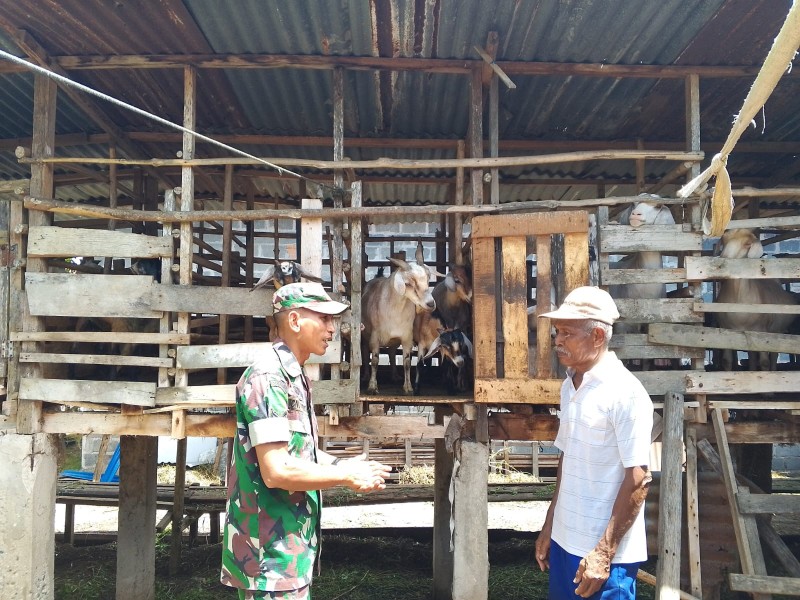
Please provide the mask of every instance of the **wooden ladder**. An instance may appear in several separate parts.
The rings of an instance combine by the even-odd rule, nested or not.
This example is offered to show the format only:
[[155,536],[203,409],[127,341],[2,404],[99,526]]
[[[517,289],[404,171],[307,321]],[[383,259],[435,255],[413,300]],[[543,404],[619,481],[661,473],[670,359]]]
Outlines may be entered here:
[[711,412],[721,464],[720,465],[731,510],[733,523],[743,574],[729,574],[729,583],[731,590],[749,593],[757,600],[766,600],[772,598],[771,594],[795,596],[800,596],[800,567],[795,560],[781,560],[782,564],[794,576],[790,577],[768,576],[766,569],[756,516],[774,513],[800,513],[800,496],[774,496],[770,494],[753,494],[744,486],[740,487],[733,466],[721,409],[715,408]]

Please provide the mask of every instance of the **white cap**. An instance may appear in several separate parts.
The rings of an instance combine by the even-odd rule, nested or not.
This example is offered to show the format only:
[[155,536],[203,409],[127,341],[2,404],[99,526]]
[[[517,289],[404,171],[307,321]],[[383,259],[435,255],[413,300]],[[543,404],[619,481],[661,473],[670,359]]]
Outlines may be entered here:
[[557,310],[539,315],[541,317],[564,320],[596,320],[611,325],[620,317],[617,307],[608,292],[597,287],[583,286],[575,289],[568,294],[561,305]]

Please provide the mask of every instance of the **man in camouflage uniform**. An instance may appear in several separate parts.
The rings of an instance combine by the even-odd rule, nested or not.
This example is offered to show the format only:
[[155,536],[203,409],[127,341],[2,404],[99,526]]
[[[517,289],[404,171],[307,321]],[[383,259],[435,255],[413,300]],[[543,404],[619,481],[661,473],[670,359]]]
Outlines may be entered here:
[[332,301],[319,283],[294,283],[282,287],[273,295],[273,310],[280,338],[241,376],[236,389],[237,432],[233,442],[233,458],[228,473],[228,497],[222,560],[221,583],[238,589],[240,600],[270,599],[303,600],[311,598],[310,587],[320,539],[320,490],[339,485],[361,492],[384,489],[389,467],[359,458],[342,460],[317,449],[317,427],[308,380],[302,368],[311,353],[323,355],[334,331],[333,317],[346,309],[347,305]]

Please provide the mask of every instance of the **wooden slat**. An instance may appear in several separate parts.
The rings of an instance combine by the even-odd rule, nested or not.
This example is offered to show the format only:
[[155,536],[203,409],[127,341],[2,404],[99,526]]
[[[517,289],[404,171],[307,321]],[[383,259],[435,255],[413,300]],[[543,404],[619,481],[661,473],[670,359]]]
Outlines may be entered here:
[[[172,387],[158,388],[155,395],[155,407],[180,407],[185,409],[211,407],[234,407],[236,401],[234,384],[221,384],[215,385]],[[348,404],[356,401],[358,390],[358,380],[320,380],[311,382],[312,396],[315,405],[332,404]]]
[[796,410],[800,410],[800,401],[776,401],[771,398],[761,398],[763,399],[743,400],[733,400],[727,401],[714,399],[706,401],[708,408],[750,410],[785,410],[789,411]]
[[670,392],[686,393],[686,379],[687,375],[695,371],[691,371],[669,370],[670,371],[638,371],[633,373],[646,389],[649,395],[662,396]]
[[50,331],[46,332],[14,332],[10,334],[10,340],[15,341],[54,342],[82,342],[105,343],[111,342],[122,344],[130,343],[139,344],[158,344],[187,345],[190,339],[189,334],[180,334],[173,332],[165,333],[115,332],[84,332],[62,331]]
[[686,257],[685,264],[687,279],[691,281],[700,280],[739,279],[797,279],[800,272],[800,258],[760,259],[736,259],[716,257]]
[[601,240],[600,251],[604,253],[617,254],[645,251],[667,251],[686,252],[702,250],[702,236],[701,232],[684,231],[684,225],[644,225],[637,227],[626,225],[600,225]]
[[748,575],[728,573],[730,590],[750,593],[756,595],[762,596],[766,593],[776,594],[796,597],[800,596],[800,578],[794,578],[760,575]]
[[[182,369],[198,369],[230,367],[246,367],[257,361],[273,345],[269,343],[238,343],[233,344],[185,346],[177,348],[176,367]],[[341,363],[341,341],[329,342],[325,356],[311,355],[306,364]]]
[[762,371],[742,372],[714,372],[692,371],[686,373],[686,393],[723,394],[764,394],[774,392],[795,392],[800,389],[800,372],[766,372]]
[[509,378],[526,378],[528,374],[528,338],[527,315],[526,237],[504,237],[502,241],[502,324],[504,344],[504,377]]
[[489,416],[489,435],[492,440],[517,440],[554,441],[558,430],[559,422],[557,417],[547,414],[528,416],[518,415],[511,413],[494,413]]
[[[172,429],[171,414],[139,414],[55,412],[43,414],[42,432],[47,433],[130,435],[170,436]],[[215,437],[222,438],[235,436],[236,426],[236,419],[234,414],[186,414],[186,435],[196,437]]]
[[123,258],[153,258],[169,256],[171,251],[169,239],[165,238],[123,232],[94,229],[47,227],[30,227],[28,235],[28,255],[39,257],[108,256]]
[[616,269],[602,265],[600,267],[600,279],[601,285],[614,285],[648,283],[681,283],[686,281],[686,270],[681,268],[645,269]]
[[272,313],[271,303],[272,299],[272,290],[263,289],[252,292],[245,288],[229,288],[175,285],[169,286],[155,285],[148,298],[151,308],[171,312],[248,315],[268,315]]
[[548,319],[539,320],[538,315],[549,312],[553,309],[551,303],[553,284],[551,273],[551,255],[552,237],[548,235],[536,236],[536,264],[537,268],[536,289],[537,302],[535,313],[537,317],[536,367],[535,376],[540,379],[548,379],[554,376],[552,348],[551,328]]
[[702,315],[694,312],[694,301],[690,299],[615,299],[622,321],[628,323],[655,322],[665,322],[669,323],[682,322],[702,322]]
[[800,496],[792,494],[752,494],[746,490],[740,490],[737,498],[739,509],[743,514],[800,514]]
[[671,358],[704,358],[704,349],[684,347],[676,345],[660,345],[650,343],[646,334],[622,334],[613,336],[608,345],[620,359],[642,359]]
[[578,287],[587,285],[589,276],[589,260],[588,233],[585,229],[583,232],[573,233],[565,233],[564,238],[564,267],[565,285],[568,292]]
[[20,357],[20,362],[55,364],[90,364],[124,366],[168,368],[173,367],[173,360],[169,358],[113,355],[102,355],[32,352],[21,352]]
[[800,305],[784,304],[739,304],[720,302],[695,302],[692,308],[695,312],[704,313],[764,313],[771,314],[780,313],[794,315],[800,315]]
[[415,440],[444,438],[444,425],[429,425],[427,417],[389,416],[369,416],[367,417],[340,417],[338,425],[332,425],[325,419],[319,419],[319,435],[331,437],[378,438],[393,439],[408,439]]
[[33,273],[27,272],[25,278],[29,308],[32,315],[43,316],[62,316],[160,318],[162,312],[149,306],[149,301],[153,288],[158,287],[150,277],[131,275],[102,275]]
[[488,378],[497,376],[497,326],[496,303],[495,256],[495,238],[473,239],[473,317],[475,342],[474,347],[474,364],[476,377]]
[[558,379],[501,379],[475,378],[475,402],[491,404],[517,403],[528,404],[559,404],[562,381]]
[[680,344],[684,346],[700,348],[720,348],[724,349],[795,353],[800,349],[800,336],[749,331],[739,331],[717,328],[676,324],[652,323],[648,328],[648,340],[657,344]]
[[588,213],[581,211],[565,211],[563,212],[543,212],[512,215],[486,215],[473,218],[471,235],[473,239],[512,236],[516,237],[562,233],[588,233]]
[[102,404],[119,404],[151,407],[155,405],[155,384],[135,382],[99,381],[28,378],[22,378],[20,385],[20,399],[53,402],[77,402],[86,401]]

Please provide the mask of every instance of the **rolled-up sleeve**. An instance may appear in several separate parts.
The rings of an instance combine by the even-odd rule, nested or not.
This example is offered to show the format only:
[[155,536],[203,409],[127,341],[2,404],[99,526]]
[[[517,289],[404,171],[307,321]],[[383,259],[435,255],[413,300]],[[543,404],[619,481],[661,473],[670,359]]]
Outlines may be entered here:
[[263,373],[259,373],[251,377],[244,389],[244,396],[245,417],[252,446],[266,443],[287,442],[291,439],[288,415],[288,384],[281,377]]

